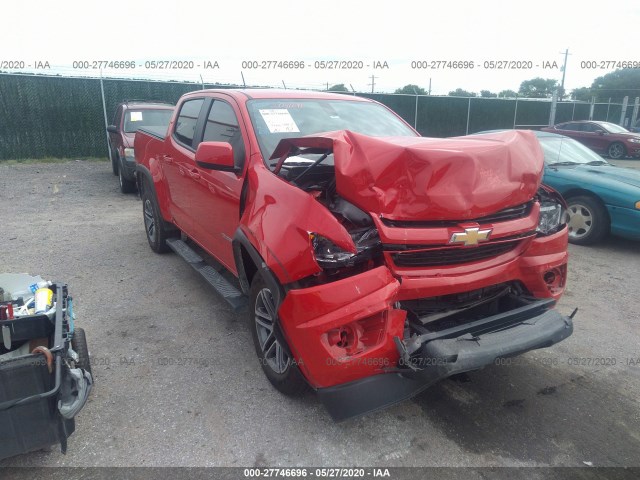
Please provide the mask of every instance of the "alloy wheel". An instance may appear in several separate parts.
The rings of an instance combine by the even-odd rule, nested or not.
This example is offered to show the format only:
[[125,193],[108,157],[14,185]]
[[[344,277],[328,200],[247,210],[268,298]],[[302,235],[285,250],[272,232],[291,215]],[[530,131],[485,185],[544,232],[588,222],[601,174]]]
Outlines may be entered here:
[[153,206],[150,199],[146,198],[144,205],[144,211],[143,209],[145,227],[148,237],[150,241],[155,242],[156,238],[156,227],[153,210]]
[[267,288],[262,288],[258,294],[255,302],[254,317],[256,330],[260,347],[263,353],[266,364],[276,373],[281,374],[285,373],[290,364],[290,359],[285,350],[276,338],[274,331],[275,322],[277,315],[275,304],[271,291]]

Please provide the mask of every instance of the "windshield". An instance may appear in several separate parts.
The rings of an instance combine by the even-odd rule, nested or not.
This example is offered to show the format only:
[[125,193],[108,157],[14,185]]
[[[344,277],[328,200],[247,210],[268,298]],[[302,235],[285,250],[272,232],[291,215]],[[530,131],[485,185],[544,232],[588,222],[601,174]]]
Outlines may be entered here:
[[310,100],[290,99],[258,99],[247,102],[249,113],[264,159],[268,161],[280,140],[287,138],[296,138],[324,132],[346,130],[371,136],[418,136],[415,132],[408,127],[399,118],[384,107],[375,103],[355,101],[314,99]]
[[144,110],[128,110],[125,115],[124,130],[127,133],[135,133],[140,127],[168,127],[173,111],[170,109],[148,109]]
[[603,128],[610,133],[624,133],[629,132],[627,129],[615,124],[607,122],[601,122],[597,124]]
[[573,139],[560,137],[538,137],[544,153],[544,158],[545,164],[549,165],[559,163],[564,163],[587,164],[594,162],[601,163],[606,163],[602,157]]

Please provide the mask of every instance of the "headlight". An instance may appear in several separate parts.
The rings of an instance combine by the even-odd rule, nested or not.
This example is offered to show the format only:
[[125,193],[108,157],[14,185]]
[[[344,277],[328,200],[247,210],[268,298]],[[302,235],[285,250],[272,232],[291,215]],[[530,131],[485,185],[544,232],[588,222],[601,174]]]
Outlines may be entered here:
[[348,252],[339,247],[328,239],[315,233],[310,233],[309,237],[311,241],[315,258],[319,266],[323,268],[335,268],[350,267],[369,259],[378,252],[381,245],[380,239],[377,231],[374,227],[367,229],[361,229],[350,232],[352,238],[356,247],[357,253]]
[[640,143],[640,138],[632,138],[628,139],[629,142],[636,143]]
[[559,203],[551,201],[542,201],[540,207],[539,223],[536,231],[540,234],[547,235],[559,230],[559,226],[566,224],[564,207]]
[[134,148],[125,148],[124,151],[125,157],[127,160],[134,161],[135,159]]

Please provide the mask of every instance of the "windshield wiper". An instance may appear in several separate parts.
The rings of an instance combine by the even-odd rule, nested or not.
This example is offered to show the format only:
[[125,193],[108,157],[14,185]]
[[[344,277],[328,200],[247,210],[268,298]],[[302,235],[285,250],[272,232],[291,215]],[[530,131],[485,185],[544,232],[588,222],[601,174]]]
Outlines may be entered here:
[[564,161],[560,162],[557,162],[549,164],[549,166],[556,166],[571,165],[575,165],[579,164],[578,162],[568,161]]
[[609,162],[602,160],[596,160],[586,163],[586,165],[609,165]]

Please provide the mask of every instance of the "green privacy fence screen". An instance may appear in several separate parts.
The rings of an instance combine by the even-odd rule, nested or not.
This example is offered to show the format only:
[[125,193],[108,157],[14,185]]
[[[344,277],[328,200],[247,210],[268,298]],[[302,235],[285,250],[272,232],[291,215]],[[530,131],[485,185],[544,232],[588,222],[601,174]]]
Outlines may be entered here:
[[[107,157],[107,151],[100,81],[94,78],[54,77],[31,75],[0,74],[0,160],[27,158],[58,157],[76,158],[89,157]],[[510,128],[538,128],[548,123],[551,106],[549,101],[479,98],[470,98],[359,93],[358,95],[379,101],[394,110],[423,135],[438,137],[454,136],[486,130]],[[117,104],[125,99],[141,99],[175,103],[183,93],[203,88],[199,83],[166,82],[112,79],[103,79],[107,116],[110,123]],[[556,113],[556,123],[574,119],[588,119],[591,105],[584,103],[558,102]],[[592,119],[619,122],[622,109],[620,104],[595,104]],[[205,84],[205,88],[230,88],[225,86]],[[626,112],[631,116],[632,104]]]

